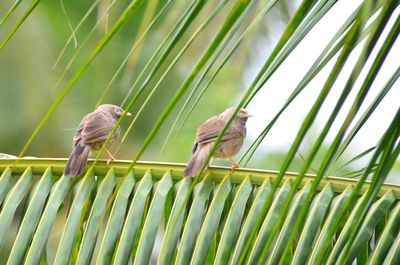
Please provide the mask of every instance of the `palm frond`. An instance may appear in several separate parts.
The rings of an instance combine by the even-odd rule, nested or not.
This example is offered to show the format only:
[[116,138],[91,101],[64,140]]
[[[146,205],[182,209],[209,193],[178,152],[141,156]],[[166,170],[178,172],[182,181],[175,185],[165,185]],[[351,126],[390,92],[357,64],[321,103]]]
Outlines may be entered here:
[[[9,255],[7,264],[19,264],[25,259],[26,264],[39,264],[43,258],[49,262],[54,258],[56,264],[69,262],[80,230],[84,232],[78,245],[77,264],[85,264],[96,261],[100,263],[126,264],[132,257],[133,264],[146,264],[150,263],[169,264],[205,263],[206,258],[217,264],[236,264],[245,249],[244,244],[249,237],[254,224],[261,212],[262,207],[271,191],[272,184],[276,182],[278,172],[273,172],[245,169],[232,172],[228,168],[211,167],[190,195],[191,200],[185,201],[191,183],[190,179],[181,177],[185,165],[158,163],[138,162],[129,175],[122,179],[126,169],[130,167],[130,161],[114,161],[108,169],[105,161],[101,161],[79,181],[61,175],[65,159],[1,159],[0,163],[1,183],[16,179],[4,192],[6,196],[0,214],[0,226],[3,246],[12,221],[21,219],[14,245]],[[279,229],[284,234],[290,233],[308,194],[314,192],[314,198],[309,206],[304,229],[297,229],[298,240],[288,241],[294,251],[285,253],[295,264],[305,264],[312,261],[320,251],[319,247],[339,210],[343,210],[356,182],[348,179],[329,177],[323,180],[315,191],[310,190],[315,176],[307,175],[296,193],[285,221]],[[390,258],[390,248],[400,227],[393,221],[399,218],[399,207],[394,207],[400,198],[400,186],[384,184],[380,190],[358,231],[356,244],[351,249],[350,253],[353,261],[365,242],[374,241],[372,251],[367,258],[374,261]],[[265,240],[271,236],[272,226],[279,218],[282,206],[287,198],[297,174],[288,173],[263,220],[263,224],[257,232],[258,236],[252,240],[252,247],[246,256],[249,262],[256,262],[260,259]],[[347,243],[340,237],[331,239],[334,247],[329,249],[325,256],[332,255],[344,249]],[[69,214],[65,224],[55,230],[57,216],[61,214],[60,208],[63,203]],[[348,218],[344,227],[336,227],[334,232],[353,231],[355,224],[355,218]],[[378,222],[385,219],[390,215],[387,225],[379,238],[373,236]],[[279,261],[280,257],[272,254],[278,249],[283,249],[287,245],[277,238],[268,252]],[[366,197],[371,184],[366,182],[356,196],[359,202]],[[27,202],[27,209],[21,217],[17,214],[16,209]],[[91,194],[95,196],[86,213],[84,207]],[[71,202],[66,202],[73,188],[78,188]],[[353,216],[361,206],[344,210]],[[54,231],[62,229],[61,237],[54,237]],[[179,221],[176,226],[171,226],[176,217]],[[172,199],[172,207],[168,207],[168,198]],[[57,249],[50,249],[49,245],[57,245]],[[155,243],[160,246],[159,250],[154,250]],[[181,206],[186,210],[179,213]],[[210,247],[214,244],[216,252]]]

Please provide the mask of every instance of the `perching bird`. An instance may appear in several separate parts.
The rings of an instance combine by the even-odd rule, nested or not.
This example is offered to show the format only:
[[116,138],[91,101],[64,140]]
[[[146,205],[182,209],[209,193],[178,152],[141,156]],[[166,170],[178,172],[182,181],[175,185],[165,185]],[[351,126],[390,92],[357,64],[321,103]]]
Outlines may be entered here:
[[[64,173],[66,175],[77,176],[81,174],[87,162],[89,154],[91,150],[99,150],[102,146],[118,120],[124,112],[124,110],[118,106],[109,104],[104,104],[97,107],[94,112],[92,112],[85,116],[81,122],[73,138],[73,150],[65,168]],[[114,142],[118,139],[120,132],[120,127],[118,127],[110,140],[110,144]],[[111,160],[114,160],[114,158],[107,148],[104,149]],[[129,112],[125,115],[132,116]]]
[[[217,115],[210,118],[198,128],[194,145],[192,151],[192,157],[184,172],[184,176],[188,176],[195,177],[203,167],[215,141],[229,119],[233,114],[236,109],[232,107]],[[243,143],[246,136],[246,122],[251,115],[245,110],[241,109],[236,116],[223,136],[212,157],[221,158],[227,158],[231,160],[232,164],[232,168],[239,168],[238,163],[233,158],[234,155],[238,153]]]

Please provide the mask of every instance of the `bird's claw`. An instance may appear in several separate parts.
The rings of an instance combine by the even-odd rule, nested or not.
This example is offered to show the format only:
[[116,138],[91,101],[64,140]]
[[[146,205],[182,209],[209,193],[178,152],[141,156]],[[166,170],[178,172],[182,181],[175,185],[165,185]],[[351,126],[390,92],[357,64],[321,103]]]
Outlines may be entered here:
[[115,160],[114,156],[112,155],[110,151],[106,148],[105,149],[106,154],[107,152],[108,158],[107,163],[107,167],[108,167],[111,161]]
[[233,171],[235,169],[241,168],[240,167],[238,163],[233,163],[231,166],[231,170]]

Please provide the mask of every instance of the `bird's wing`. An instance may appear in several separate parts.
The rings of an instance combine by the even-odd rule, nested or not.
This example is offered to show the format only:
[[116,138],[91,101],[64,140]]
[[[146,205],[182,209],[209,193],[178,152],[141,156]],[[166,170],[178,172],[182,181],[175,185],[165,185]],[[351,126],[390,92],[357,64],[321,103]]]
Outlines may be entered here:
[[[223,128],[224,128],[226,121],[224,118],[218,115],[219,116],[214,116],[210,118],[203,124],[198,128],[196,135],[196,142],[202,144],[208,143],[216,140],[216,139]],[[221,140],[222,141],[228,140],[233,138],[237,136],[235,131],[231,130],[231,125],[226,131],[224,135]]]
[[80,142],[90,144],[98,142],[105,141],[113,128],[115,124],[115,120],[114,120],[105,113],[101,112],[94,112],[89,114],[84,118],[79,126],[75,135],[73,139],[75,145]]
[[78,127],[76,132],[73,138],[73,147],[77,146],[80,142],[82,138],[82,134],[81,133],[84,127],[84,119],[83,119]]

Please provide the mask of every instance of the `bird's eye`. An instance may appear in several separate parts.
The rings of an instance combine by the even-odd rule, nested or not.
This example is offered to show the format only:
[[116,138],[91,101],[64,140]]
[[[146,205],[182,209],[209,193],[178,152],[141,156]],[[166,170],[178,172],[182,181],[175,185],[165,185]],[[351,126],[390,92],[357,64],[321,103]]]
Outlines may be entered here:
[[118,117],[122,115],[122,111],[118,109],[116,109],[115,112]]

